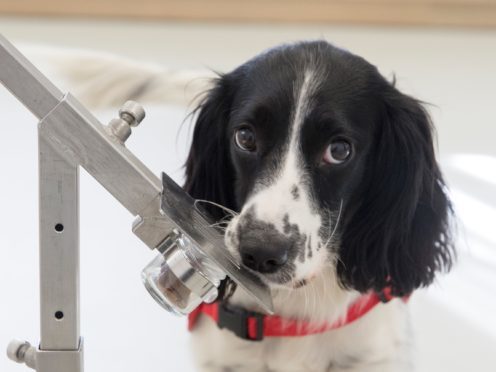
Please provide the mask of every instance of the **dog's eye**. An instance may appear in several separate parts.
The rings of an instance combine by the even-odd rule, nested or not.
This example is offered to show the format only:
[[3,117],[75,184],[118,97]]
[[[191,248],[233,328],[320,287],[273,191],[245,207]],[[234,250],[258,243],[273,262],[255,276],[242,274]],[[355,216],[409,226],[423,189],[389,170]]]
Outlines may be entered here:
[[335,140],[327,147],[323,157],[324,162],[331,164],[340,164],[344,162],[350,158],[351,154],[351,147],[350,143],[344,140]]
[[242,127],[242,128],[237,129],[235,133],[235,142],[238,147],[243,150],[247,151],[252,152],[256,150],[256,140],[255,133],[250,128],[246,127]]

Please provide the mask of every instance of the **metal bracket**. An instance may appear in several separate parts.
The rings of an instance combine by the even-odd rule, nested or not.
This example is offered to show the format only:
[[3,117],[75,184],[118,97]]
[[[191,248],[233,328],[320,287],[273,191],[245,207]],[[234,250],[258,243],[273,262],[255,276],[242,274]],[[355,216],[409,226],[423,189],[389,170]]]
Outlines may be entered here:
[[84,344],[81,338],[77,349],[73,350],[43,350],[39,348],[36,348],[26,341],[13,340],[8,347],[7,354],[10,359],[18,363],[24,363],[29,367],[39,371],[83,371]]

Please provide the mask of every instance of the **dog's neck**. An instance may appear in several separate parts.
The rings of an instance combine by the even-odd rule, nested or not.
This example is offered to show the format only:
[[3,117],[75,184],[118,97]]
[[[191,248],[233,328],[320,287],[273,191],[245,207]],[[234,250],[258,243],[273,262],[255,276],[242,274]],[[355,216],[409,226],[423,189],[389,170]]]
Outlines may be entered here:
[[[299,319],[317,323],[332,323],[346,314],[348,307],[361,295],[357,292],[344,289],[340,287],[336,279],[335,273],[330,269],[325,271],[301,288],[295,289],[271,289],[275,314],[288,319]],[[261,309],[257,306],[255,302],[245,291],[238,287],[238,288],[228,302],[234,305],[239,306],[248,310],[261,312]]]

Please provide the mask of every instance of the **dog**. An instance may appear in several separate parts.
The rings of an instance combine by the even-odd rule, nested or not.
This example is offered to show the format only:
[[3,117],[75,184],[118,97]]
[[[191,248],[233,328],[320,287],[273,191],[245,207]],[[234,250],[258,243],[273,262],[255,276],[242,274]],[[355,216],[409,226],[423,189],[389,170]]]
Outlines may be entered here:
[[[391,300],[380,303],[351,323],[328,331],[292,337],[266,337],[257,341],[240,338],[229,329],[221,329],[210,317],[200,314],[193,327],[192,342],[197,368],[202,371],[270,372],[309,371],[411,371],[413,367],[410,351],[412,339],[405,298],[417,289],[431,284],[438,272],[449,271],[455,258],[450,231],[451,206],[441,172],[435,158],[433,127],[428,114],[421,102],[401,92],[364,59],[324,41],[313,41],[278,46],[255,57],[229,73],[219,76],[198,107],[192,142],[186,165],[185,189],[195,198],[212,202],[208,209],[218,222],[225,224],[225,244],[235,259],[261,278],[271,289],[276,315],[284,319],[300,320],[314,324],[333,324],[347,316],[350,307],[366,294],[379,294],[388,288]],[[262,309],[238,287],[230,297],[218,300],[232,307],[262,313]]]
[[[413,370],[407,299],[416,289],[430,285],[438,273],[449,271],[456,257],[451,230],[452,210],[445,183],[435,157],[433,124],[421,102],[401,92],[364,59],[324,41],[312,41],[278,46],[260,54],[229,73],[220,75],[208,84],[205,72],[168,70],[160,66],[147,66],[118,58],[93,54],[27,50],[27,55],[39,65],[51,67],[45,71],[63,87],[67,87],[89,107],[117,105],[128,99],[152,102],[185,102],[207,87],[207,93],[194,112],[195,124],[190,152],[186,162],[184,187],[192,197],[208,202],[204,205],[225,235],[226,246],[235,259],[268,285],[272,294],[276,318],[268,318],[247,293],[225,281],[213,314],[229,314],[223,323],[201,310],[191,319],[192,345],[198,370],[209,372],[271,372],[330,371],[402,372]],[[281,321],[281,335],[266,335],[264,328],[254,340],[232,325],[247,318],[263,319],[263,326],[271,320]]]

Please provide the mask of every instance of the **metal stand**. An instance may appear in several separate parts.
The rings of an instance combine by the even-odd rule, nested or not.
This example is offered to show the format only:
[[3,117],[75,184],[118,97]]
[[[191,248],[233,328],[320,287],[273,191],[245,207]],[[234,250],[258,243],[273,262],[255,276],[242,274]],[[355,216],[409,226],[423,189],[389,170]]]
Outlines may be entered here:
[[137,126],[145,116],[143,109],[135,102],[127,102],[119,112],[119,116],[104,127],[70,94],[64,95],[0,34],[0,81],[40,120],[38,128],[39,141],[40,257],[41,341],[37,348],[26,342],[14,341],[10,344],[7,353],[12,360],[23,363],[40,372],[83,372],[83,342],[80,336],[79,283],[79,201],[78,169],[80,165],[137,218],[133,225],[133,232],[151,249],[159,248],[174,229],[184,230],[193,241],[202,242],[199,246],[234,280],[251,294],[270,312],[272,305],[269,292],[257,279],[231,261],[223,249],[217,249],[223,244],[221,238],[208,230],[209,225],[193,212],[194,223],[199,227],[197,231],[187,224],[182,227],[163,214],[161,208],[162,182],[124,146],[125,142],[131,133],[131,127]]
[[[80,164],[136,216],[146,208],[149,214],[159,215],[160,180],[155,176],[124,147],[124,143],[131,133],[131,126],[136,126],[144,117],[144,110],[137,104],[129,103],[121,110],[119,119],[114,119],[106,129],[70,95],[65,96],[40,73],[5,39],[0,35],[0,81],[39,118],[39,175],[40,267],[40,289],[41,339],[38,349],[26,342],[12,341],[7,352],[9,357],[17,362],[24,363],[40,372],[83,372],[83,342],[80,336],[79,282],[79,168]],[[166,238],[158,232],[141,234],[141,229],[136,230],[151,249],[156,247],[156,243]],[[149,206],[156,200],[156,208]]]
[[[83,166],[126,206],[135,214],[149,205],[160,193],[160,182],[124,148],[124,141],[130,136],[130,125],[137,125],[144,117],[141,107],[129,101],[120,112],[122,118],[113,120],[106,130],[70,96],[66,95],[39,123],[39,154],[40,288],[41,340],[38,349],[33,353],[33,347],[24,342],[14,341],[8,351],[9,357],[18,362],[23,362],[40,372],[68,371],[83,372],[83,343],[80,336],[79,277],[79,164]],[[132,192],[131,188],[138,179],[147,185],[148,196],[140,187]],[[79,144],[81,140],[89,142],[88,146]],[[115,165],[121,166],[116,174]]]
[[[121,110],[119,119],[112,120],[108,127],[104,127],[81,105],[70,95],[64,95],[33,66],[0,34],[0,81],[41,120],[38,128],[39,136],[40,256],[40,289],[41,339],[38,349],[26,342],[14,341],[8,347],[8,356],[17,362],[24,363],[40,372],[83,372],[83,344],[80,334],[79,287],[79,190],[78,169],[80,164],[127,208],[132,214],[141,216],[134,232],[152,249],[165,239],[168,232],[160,215],[161,181],[124,147],[124,143],[131,133],[131,127],[137,125],[144,118],[144,111],[139,105],[130,102]],[[154,223],[151,227],[147,220]]]

